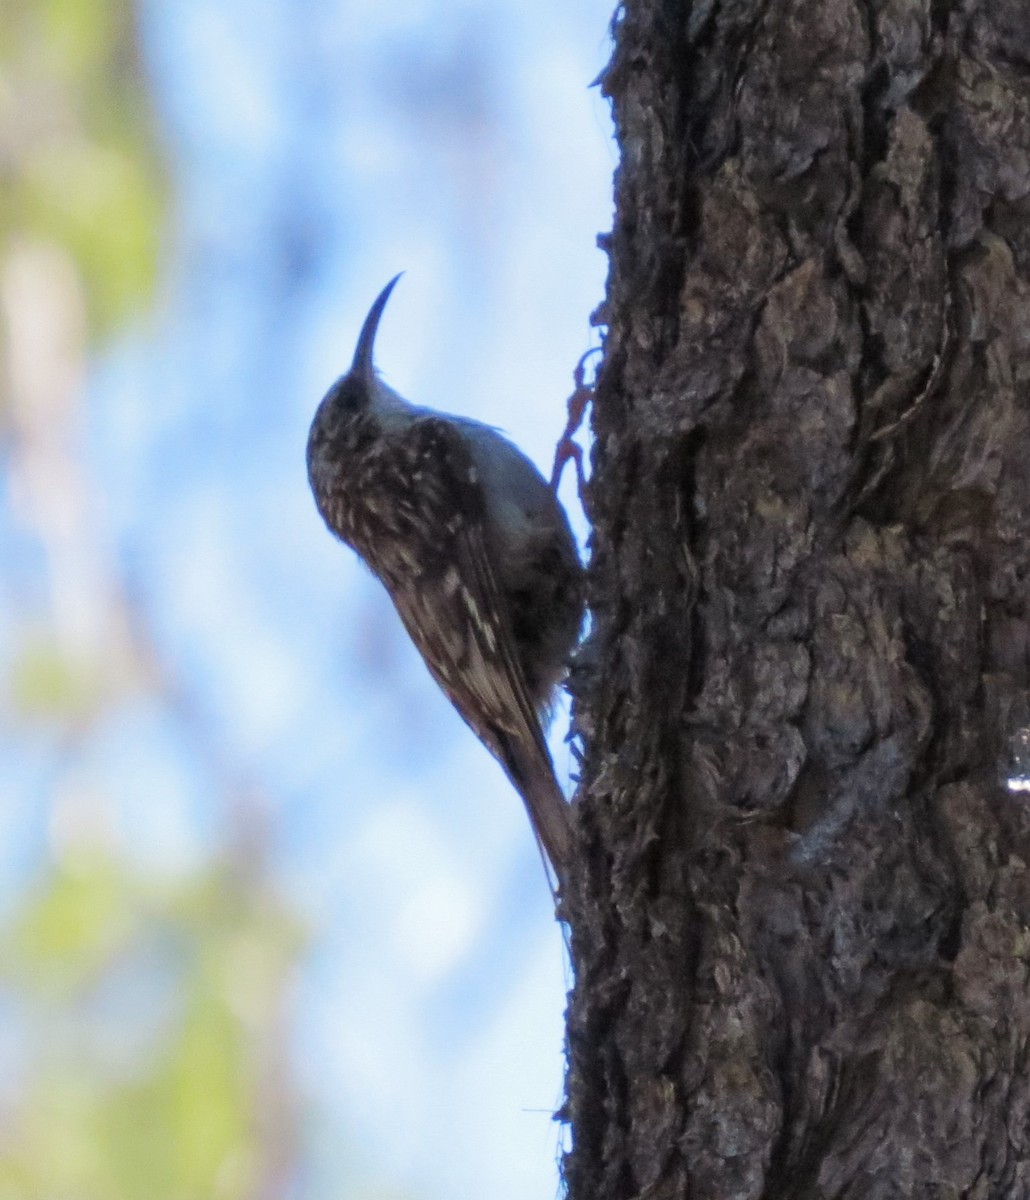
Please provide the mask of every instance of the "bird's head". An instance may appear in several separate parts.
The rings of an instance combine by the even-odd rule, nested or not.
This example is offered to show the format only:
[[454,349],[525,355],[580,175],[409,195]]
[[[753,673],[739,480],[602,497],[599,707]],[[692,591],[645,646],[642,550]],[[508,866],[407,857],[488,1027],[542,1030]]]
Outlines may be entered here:
[[377,416],[405,402],[379,379],[374,362],[374,344],[380,320],[392,290],[400,278],[399,273],[380,292],[367,315],[361,329],[350,369],[331,386],[319,405],[312,423],[308,445],[308,466],[324,447],[337,453],[360,435],[362,427],[371,424],[359,418]]

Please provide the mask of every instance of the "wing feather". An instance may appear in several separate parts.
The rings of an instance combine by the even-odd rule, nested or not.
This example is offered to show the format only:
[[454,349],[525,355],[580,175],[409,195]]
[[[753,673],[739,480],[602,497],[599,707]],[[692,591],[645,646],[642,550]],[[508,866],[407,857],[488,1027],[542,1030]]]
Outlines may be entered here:
[[570,850],[569,808],[558,786],[539,717],[530,696],[491,555],[482,486],[464,440],[451,423],[429,414],[419,417],[404,434],[404,459],[410,471],[411,494],[420,526],[438,535],[428,547],[417,537],[408,540],[407,580],[384,578],[402,621],[435,679],[466,722],[498,760],[524,799],[537,838],[560,878]]

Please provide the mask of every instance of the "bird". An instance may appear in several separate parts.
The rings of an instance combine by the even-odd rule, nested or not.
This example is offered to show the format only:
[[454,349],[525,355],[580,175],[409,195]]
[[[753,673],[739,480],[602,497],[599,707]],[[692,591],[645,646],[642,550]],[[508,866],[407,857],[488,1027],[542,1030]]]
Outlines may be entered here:
[[566,513],[556,495],[532,462],[494,426],[410,403],[382,381],[374,363],[374,343],[383,312],[400,274],[380,291],[362,325],[350,369],[333,383],[317,407],[307,442],[307,471],[316,506],[329,530],[354,550],[383,584],[432,677],[502,768],[521,796],[542,854],[561,886],[574,850],[571,810],[558,783],[543,730],[579,636],[585,608],[584,571]]

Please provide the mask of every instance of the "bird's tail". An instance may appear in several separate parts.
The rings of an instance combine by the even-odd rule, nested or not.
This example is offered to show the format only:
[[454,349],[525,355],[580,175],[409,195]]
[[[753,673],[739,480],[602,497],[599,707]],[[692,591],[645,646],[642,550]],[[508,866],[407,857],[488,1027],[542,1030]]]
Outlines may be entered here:
[[567,868],[572,856],[573,838],[570,807],[557,781],[552,760],[541,730],[533,741],[506,737],[501,740],[498,757],[507,775],[522,797],[537,841],[544,859],[556,878],[559,890],[564,881]]

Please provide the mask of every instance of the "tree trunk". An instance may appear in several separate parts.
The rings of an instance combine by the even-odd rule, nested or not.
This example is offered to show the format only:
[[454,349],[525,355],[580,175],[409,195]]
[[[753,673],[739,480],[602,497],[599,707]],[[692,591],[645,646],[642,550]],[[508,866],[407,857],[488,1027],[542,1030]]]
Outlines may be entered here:
[[605,78],[621,142],[608,298],[598,318],[609,327],[594,404],[592,635],[577,672],[577,719],[586,754],[577,810],[579,857],[565,895],[576,981],[569,1005],[567,1107],[573,1145],[564,1165],[571,1200],[1030,1196],[1030,792],[1022,791],[1030,691],[1030,6],[1018,0],[627,0],[616,23],[616,51]]

